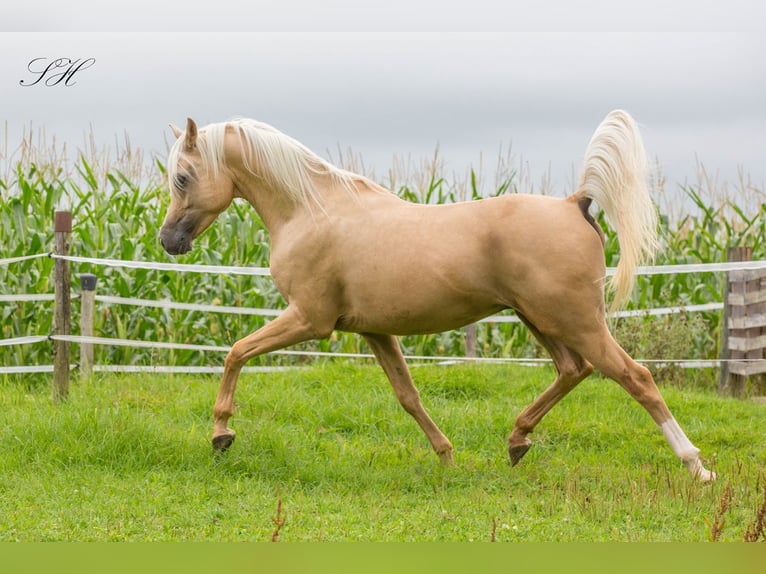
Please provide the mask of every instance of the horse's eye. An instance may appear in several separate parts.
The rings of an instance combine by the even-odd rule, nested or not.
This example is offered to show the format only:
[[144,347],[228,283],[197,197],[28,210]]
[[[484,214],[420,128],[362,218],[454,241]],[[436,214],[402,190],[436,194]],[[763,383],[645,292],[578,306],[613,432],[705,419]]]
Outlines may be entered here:
[[174,179],[175,186],[180,190],[184,189],[188,182],[188,176],[185,174],[177,174]]

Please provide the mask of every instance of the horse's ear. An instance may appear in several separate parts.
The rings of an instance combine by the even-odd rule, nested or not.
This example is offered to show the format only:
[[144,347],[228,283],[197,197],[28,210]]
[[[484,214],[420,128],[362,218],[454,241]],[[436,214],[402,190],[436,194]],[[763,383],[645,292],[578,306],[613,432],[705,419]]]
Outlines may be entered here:
[[182,133],[181,129],[174,124],[170,122],[169,126],[174,134],[175,138],[178,139],[182,134]]
[[184,144],[185,150],[190,151],[194,150],[196,147],[196,143],[198,132],[196,123],[191,118],[187,118],[187,123],[185,135],[185,140]]

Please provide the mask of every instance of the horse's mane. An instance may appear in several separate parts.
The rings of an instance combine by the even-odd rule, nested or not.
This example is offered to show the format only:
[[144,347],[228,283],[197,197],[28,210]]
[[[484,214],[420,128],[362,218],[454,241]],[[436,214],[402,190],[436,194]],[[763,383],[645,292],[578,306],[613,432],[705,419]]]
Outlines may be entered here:
[[[344,188],[349,191],[354,189],[353,182],[367,179],[361,176],[334,166],[317,155],[301,143],[267,124],[250,119],[239,118],[230,121],[210,124],[200,129],[196,144],[202,160],[215,177],[225,165],[224,150],[224,140],[227,127],[231,127],[239,133],[243,161],[246,168],[266,181],[271,187],[281,190],[299,205],[322,204],[310,176],[314,174],[329,174]],[[170,183],[176,178],[180,155],[183,149],[184,138],[182,135],[171,147],[168,158],[168,175]]]

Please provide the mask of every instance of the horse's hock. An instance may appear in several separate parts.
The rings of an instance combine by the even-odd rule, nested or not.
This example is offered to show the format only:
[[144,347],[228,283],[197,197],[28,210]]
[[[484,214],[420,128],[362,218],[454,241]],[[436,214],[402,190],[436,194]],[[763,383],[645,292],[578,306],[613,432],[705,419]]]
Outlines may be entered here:
[[[755,270],[736,270],[728,273],[725,293],[722,356],[720,387],[736,396],[745,396],[748,378],[752,378],[754,394],[766,396],[766,268]],[[753,250],[749,247],[734,247],[729,249],[728,256],[729,261],[750,261]]]

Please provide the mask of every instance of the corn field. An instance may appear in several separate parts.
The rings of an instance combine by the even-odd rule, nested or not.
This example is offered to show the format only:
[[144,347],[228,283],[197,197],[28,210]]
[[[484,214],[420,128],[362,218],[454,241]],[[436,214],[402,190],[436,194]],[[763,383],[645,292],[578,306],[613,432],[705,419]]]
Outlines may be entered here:
[[[59,156],[26,146],[20,158],[6,161],[5,173],[0,175],[0,259],[47,252],[52,248],[54,210],[70,208],[74,219],[70,253],[77,256],[152,261],[173,261],[159,245],[158,236],[168,198],[162,161],[145,162],[139,152],[127,149],[113,163],[96,153],[81,153],[72,166]],[[728,246],[750,245],[756,260],[766,257],[766,210],[764,189],[742,178],[734,187],[713,181],[701,167],[694,182],[669,190],[660,176],[651,183],[660,211],[662,246],[656,264],[724,262]],[[117,296],[260,308],[280,308],[285,305],[268,277],[214,275],[98,267],[85,264],[72,264],[73,286],[77,292],[81,272],[98,275],[97,293]],[[95,327],[96,335],[124,339],[227,345],[264,324],[261,317],[98,304]],[[617,339],[638,359],[714,359],[718,357],[721,313],[711,312],[653,318],[646,317],[616,320]],[[446,176],[437,156],[410,173],[392,173],[382,184],[410,202],[443,203],[505,193],[547,192],[545,181],[537,188],[521,170],[502,163],[489,190],[472,169],[465,178]],[[269,266],[269,236],[263,224],[249,205],[236,202],[195,242],[195,249],[180,259],[185,263],[254,266]],[[717,302],[722,300],[723,278],[719,273],[639,277],[630,306],[637,309]],[[476,330],[480,357],[542,357],[547,356],[522,325],[514,323],[481,323]],[[121,347],[96,347],[96,364],[187,365],[214,365],[223,363],[223,354]],[[53,303],[0,302],[1,339],[51,333]],[[0,294],[53,293],[51,258],[42,258],[0,267]],[[445,356],[465,353],[465,340],[462,330],[433,335],[404,337],[401,342],[407,354]],[[0,347],[2,365],[51,364],[51,347],[47,342],[33,345]],[[336,332],[330,339],[302,345],[302,349],[341,352],[368,352],[359,337]],[[605,255],[607,266],[615,266],[620,256],[615,234],[602,216],[598,217],[607,235]],[[302,359],[270,356],[254,359],[253,364],[287,363]],[[78,333],[78,304],[73,305],[73,333]],[[354,170],[353,155],[343,166]]]

